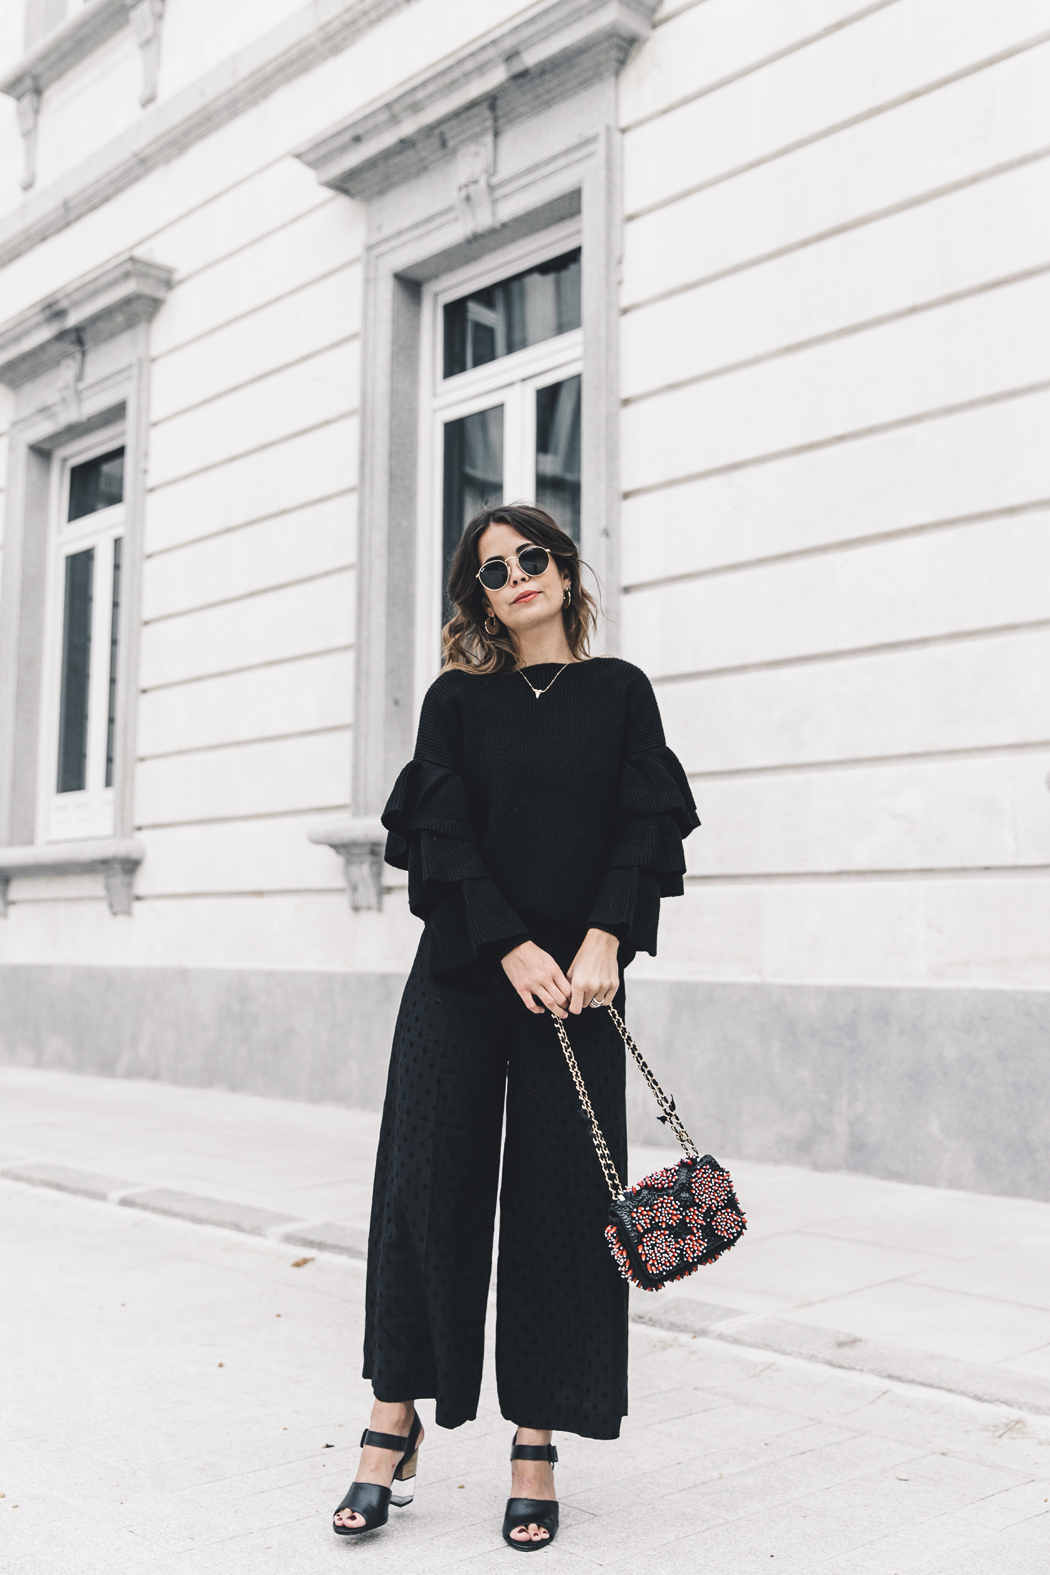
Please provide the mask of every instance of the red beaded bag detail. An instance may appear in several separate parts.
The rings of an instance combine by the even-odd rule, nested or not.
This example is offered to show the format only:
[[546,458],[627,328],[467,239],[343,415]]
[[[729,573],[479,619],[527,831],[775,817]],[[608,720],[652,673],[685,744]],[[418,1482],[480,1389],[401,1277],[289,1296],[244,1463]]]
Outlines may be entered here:
[[624,1190],[589,1099],[562,1020],[553,1018],[563,1048],[612,1198],[605,1236],[621,1275],[640,1288],[655,1291],[716,1260],[738,1240],[747,1226],[728,1172],[709,1154],[700,1156],[675,1109],[674,1100],[665,1095],[616,1011],[610,1005],[607,1009],[663,1112],[662,1119],[670,1126],[686,1154],[677,1164],[656,1171]]

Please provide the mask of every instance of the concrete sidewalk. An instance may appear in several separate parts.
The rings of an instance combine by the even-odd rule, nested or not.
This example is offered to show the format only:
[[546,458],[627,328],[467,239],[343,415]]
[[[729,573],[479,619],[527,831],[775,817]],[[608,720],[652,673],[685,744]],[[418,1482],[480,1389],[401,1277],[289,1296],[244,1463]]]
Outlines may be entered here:
[[[760,1165],[719,1156],[732,1170],[750,1224],[746,1237],[727,1257],[659,1295],[632,1292],[632,1317],[658,1328],[712,1337],[1050,1414],[1050,1204],[894,1183],[855,1175]],[[0,1174],[63,1187],[86,1195],[280,1239],[291,1244],[363,1255],[379,1117],[373,1113],[265,1099],[258,1096],[0,1066]],[[631,1154],[632,1179],[676,1156],[671,1151],[637,1147]]]
[[[5,1351],[0,1368],[0,1567],[9,1575],[322,1575],[350,1566],[396,1575],[481,1575],[517,1567],[500,1537],[511,1431],[493,1393],[491,1339],[478,1421],[449,1433],[434,1426],[432,1402],[419,1406],[426,1428],[415,1500],[381,1532],[358,1542],[333,1538],[329,1517],[356,1469],[358,1435],[371,1399],[360,1377],[363,1263],[343,1255],[301,1253],[278,1242],[0,1180],[0,1299]],[[1050,1421],[1007,1408],[689,1335],[634,1325],[631,1334],[630,1413],[615,1443],[557,1435],[562,1530],[544,1556],[544,1574],[698,1575],[1044,1575],[1050,1543]]]

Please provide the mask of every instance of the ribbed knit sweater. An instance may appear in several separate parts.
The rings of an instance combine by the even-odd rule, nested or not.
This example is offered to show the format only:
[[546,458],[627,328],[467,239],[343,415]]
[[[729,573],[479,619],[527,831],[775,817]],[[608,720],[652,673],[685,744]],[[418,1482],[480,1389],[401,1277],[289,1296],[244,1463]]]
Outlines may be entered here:
[[[427,923],[432,973],[469,977],[530,937],[546,949],[593,926],[618,936],[622,967],[640,950],[655,954],[660,897],[682,894],[685,865],[682,840],[699,824],[687,778],[676,756],[667,748],[653,688],[643,671],[620,659],[602,658],[570,665],[557,676],[559,663],[487,675],[451,670],[434,681],[423,702],[414,757],[399,776],[381,819],[389,832],[385,861],[409,872],[409,908]],[[537,699],[532,689],[551,687]]]

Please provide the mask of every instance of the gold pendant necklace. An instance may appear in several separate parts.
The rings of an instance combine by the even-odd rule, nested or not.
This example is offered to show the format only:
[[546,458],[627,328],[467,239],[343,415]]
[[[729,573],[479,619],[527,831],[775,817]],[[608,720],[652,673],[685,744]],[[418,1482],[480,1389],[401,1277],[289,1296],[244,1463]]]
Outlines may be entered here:
[[558,671],[546,686],[541,689],[536,687],[526,678],[523,670],[519,669],[517,670],[532,691],[537,700],[546,693],[556,680],[569,664],[563,664]]

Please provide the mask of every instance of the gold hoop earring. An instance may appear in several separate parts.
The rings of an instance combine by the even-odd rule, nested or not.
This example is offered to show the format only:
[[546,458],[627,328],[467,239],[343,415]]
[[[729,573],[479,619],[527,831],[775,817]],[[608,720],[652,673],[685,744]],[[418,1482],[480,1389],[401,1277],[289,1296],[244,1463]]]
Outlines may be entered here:
[[[492,614],[485,618],[484,627],[489,636],[494,636],[498,633],[499,627],[498,621]],[[494,626],[489,628],[490,623]]]
[[571,605],[572,597],[572,593],[571,586],[566,586],[564,590],[563,607],[566,606]]

